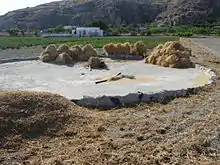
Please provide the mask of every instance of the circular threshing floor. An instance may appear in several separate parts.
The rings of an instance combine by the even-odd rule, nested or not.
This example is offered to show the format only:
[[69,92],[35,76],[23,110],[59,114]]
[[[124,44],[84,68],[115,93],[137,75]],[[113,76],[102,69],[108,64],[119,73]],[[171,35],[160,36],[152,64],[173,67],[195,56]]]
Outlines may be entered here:
[[[199,69],[199,67],[187,69],[178,69],[166,68],[148,64],[146,64],[142,61],[129,61],[119,62],[110,60],[106,62],[110,70],[94,70],[90,71],[82,66],[85,64],[77,64],[72,67],[43,63],[39,61],[31,61],[19,62],[0,64],[0,90],[14,90],[37,91],[42,91],[56,93],[70,99],[80,99],[84,96],[96,97],[103,96],[123,96],[132,93],[136,93],[139,91],[143,93],[154,93],[166,90],[174,90],[190,88],[204,85],[209,83],[210,77],[203,71]],[[102,80],[118,74],[119,72],[123,75],[134,76],[136,79],[126,79],[126,78],[115,81],[106,82],[98,84],[95,84],[96,81]]]

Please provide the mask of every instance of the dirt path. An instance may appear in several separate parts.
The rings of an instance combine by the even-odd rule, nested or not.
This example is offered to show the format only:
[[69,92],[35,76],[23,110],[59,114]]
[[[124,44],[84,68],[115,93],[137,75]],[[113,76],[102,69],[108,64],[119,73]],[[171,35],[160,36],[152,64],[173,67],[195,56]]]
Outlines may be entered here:
[[[199,95],[193,95],[189,97],[176,99],[166,105],[156,104],[144,104],[131,108],[113,110],[105,111],[91,110],[75,106],[71,110],[77,113],[77,117],[81,116],[81,120],[75,120],[74,116],[69,124],[64,127],[55,136],[44,136],[35,139],[19,138],[12,140],[13,144],[23,144],[16,149],[9,146],[5,149],[0,149],[0,164],[11,164],[15,163],[37,165],[60,165],[83,164],[87,165],[94,164],[98,165],[107,164],[127,164],[145,165],[148,164],[206,164],[220,164],[220,85],[218,80],[216,85],[206,87]],[[206,50],[188,41],[183,40],[185,46],[193,48],[193,61],[209,67],[215,70],[218,76],[220,72],[219,59]]]

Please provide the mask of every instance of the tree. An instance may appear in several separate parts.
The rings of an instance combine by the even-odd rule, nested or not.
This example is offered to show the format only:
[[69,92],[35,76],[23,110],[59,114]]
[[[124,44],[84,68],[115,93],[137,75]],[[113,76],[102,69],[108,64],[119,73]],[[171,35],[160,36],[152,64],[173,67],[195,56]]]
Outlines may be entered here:
[[23,30],[20,30],[20,32],[23,38],[25,35],[25,30],[21,29]]
[[6,31],[8,32],[10,36],[18,36],[20,31],[19,29],[14,29],[12,28]]
[[40,30],[35,29],[34,31],[34,35],[37,37],[41,36],[40,35]]
[[93,21],[86,26],[91,27],[100,27],[100,29],[104,30],[108,30],[108,25],[102,21],[98,20],[99,21]]
[[57,33],[61,33],[65,32],[65,30],[63,26],[61,25],[59,25],[54,28],[53,29],[54,32]]

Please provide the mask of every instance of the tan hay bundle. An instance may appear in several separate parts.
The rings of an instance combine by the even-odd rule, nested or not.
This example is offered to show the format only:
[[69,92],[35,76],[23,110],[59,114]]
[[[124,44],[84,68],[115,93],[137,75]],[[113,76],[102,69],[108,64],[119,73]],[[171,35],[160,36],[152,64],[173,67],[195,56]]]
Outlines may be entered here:
[[103,61],[97,57],[90,57],[88,62],[87,66],[93,69],[106,69],[107,67],[107,66],[104,61]]
[[49,62],[54,60],[54,58],[53,58],[48,54],[43,54],[45,55],[42,55],[38,58],[43,62]]
[[180,42],[175,41],[171,41],[166,43],[162,46],[163,45],[159,45],[156,47],[148,58],[146,58],[146,63],[149,63],[159,65],[164,67],[181,68],[185,68],[194,67],[194,64],[191,62],[189,57],[191,56],[191,50],[188,49],[183,47]]
[[175,55],[171,55],[167,57],[166,56],[165,62],[171,64],[172,64],[178,61],[177,56]]
[[155,49],[160,50],[163,48],[163,44],[159,44],[156,48],[155,46]]
[[[84,53],[81,47],[77,45],[70,48],[73,50],[74,50],[76,55],[75,56],[77,57],[72,57],[74,61],[74,58],[76,58],[76,60],[81,61],[87,61],[88,59]],[[72,56],[74,56],[73,54]]]
[[52,44],[50,45],[45,48],[45,52],[46,52],[51,55],[54,56],[58,55],[57,54],[56,48],[57,50],[56,45]]
[[147,48],[145,44],[141,41],[137,42],[134,44],[134,45],[136,53],[136,55],[143,56],[144,56],[147,50]]
[[107,53],[111,52],[110,51],[110,44],[106,44],[103,46],[103,50]]
[[123,49],[123,45],[120,43],[116,44],[115,45],[117,51],[116,52],[120,54],[122,54],[124,50]]
[[55,45],[48,45],[45,49],[41,54],[39,58],[41,61],[46,62],[52,61],[56,59],[57,55],[57,49]]
[[106,52],[106,53],[111,54],[117,53],[116,52],[116,46],[112,43],[104,45],[104,47],[103,47]]
[[104,49],[106,53],[111,54],[130,54],[131,52],[131,47],[130,43],[126,42],[128,43],[121,44],[123,43],[112,44],[112,43],[104,45],[103,49]]
[[156,65],[161,65],[163,62],[163,56],[161,56],[157,58],[156,61]]
[[70,53],[70,57],[71,57],[73,61],[78,61],[79,59],[79,54],[80,54],[79,50],[75,47],[72,47],[69,49]]
[[56,62],[60,64],[72,64],[72,58],[66,53],[62,53],[58,55],[56,59]]
[[70,55],[74,61],[85,61],[86,59],[81,47],[77,45],[73,46],[68,50],[72,53]]
[[146,45],[141,41],[139,41],[134,44],[134,48],[133,53],[140,56],[144,56],[145,55],[147,50]]
[[128,43],[125,43],[121,46],[123,46],[123,53],[128,54],[130,54],[131,50],[130,43],[126,42]]
[[90,57],[97,57],[98,55],[97,51],[95,50],[91,44],[89,44],[85,45],[82,49],[82,50],[84,54],[83,60],[89,60]]
[[69,46],[66,44],[62,44],[58,47],[57,51],[59,54],[64,53],[68,53],[69,49]]

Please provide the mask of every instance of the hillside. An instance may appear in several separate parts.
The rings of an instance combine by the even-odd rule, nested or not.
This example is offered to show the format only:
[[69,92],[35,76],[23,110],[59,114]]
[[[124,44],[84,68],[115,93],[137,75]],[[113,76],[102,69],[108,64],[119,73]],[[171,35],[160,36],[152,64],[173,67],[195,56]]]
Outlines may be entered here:
[[0,29],[6,29],[14,27],[23,28],[46,28],[55,26],[60,24],[65,25],[81,25],[92,21],[93,20],[102,20],[107,23],[116,24],[131,24],[151,22],[155,21],[159,23],[166,24],[175,24],[198,23],[202,23],[219,19],[220,15],[219,8],[220,10],[220,2],[217,0],[193,0],[195,1],[187,0],[64,0],[62,1],[54,2],[45,4],[30,8],[27,8],[9,12],[6,14],[0,17]]

